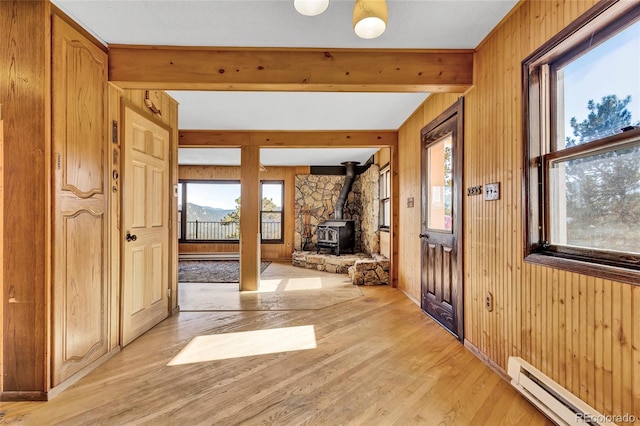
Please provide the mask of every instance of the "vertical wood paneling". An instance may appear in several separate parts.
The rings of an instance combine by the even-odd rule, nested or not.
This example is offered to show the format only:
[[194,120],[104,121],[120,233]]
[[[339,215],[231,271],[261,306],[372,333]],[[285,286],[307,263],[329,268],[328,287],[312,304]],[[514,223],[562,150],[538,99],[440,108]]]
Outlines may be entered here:
[[[0,109],[0,235],[4,235],[4,223],[3,219],[4,215],[4,176],[3,172],[4,166],[4,157],[3,153],[4,149],[4,127],[2,117],[2,112]],[[0,242],[0,333],[3,329],[3,325],[4,289],[4,246]],[[3,340],[0,334],[0,394],[3,388]]]
[[50,231],[50,93],[50,6],[48,2],[0,1],[0,64],[0,100],[4,125],[3,166],[4,180],[3,205],[12,207],[4,211],[2,227],[3,263],[3,304],[2,339],[3,363],[2,400],[17,397],[40,398],[48,388],[47,346],[48,338],[48,315]]
[[178,183],[178,143],[179,139],[178,118],[178,103],[167,95],[163,97],[163,107],[168,113],[168,118],[171,128],[171,142],[170,153],[172,161],[170,165],[170,189],[171,193],[170,200],[170,221],[171,225],[170,234],[170,240],[171,242],[169,255],[171,296],[170,305],[172,312],[177,312],[178,308],[178,255],[179,251],[178,244],[178,200],[177,195],[174,191]]
[[110,160],[107,164],[110,178],[109,204],[110,208],[109,219],[110,241],[109,247],[110,259],[109,269],[111,274],[109,308],[110,316],[109,323],[110,351],[119,346],[120,326],[120,209],[120,192],[121,188],[120,181],[120,144],[121,138],[120,134],[121,126],[117,127],[116,142],[113,141],[112,126],[113,121],[119,122],[120,112],[120,99],[123,91],[109,83],[108,88],[108,117],[107,121],[109,130],[108,156]]
[[[481,196],[465,197],[464,218],[465,335],[467,340],[499,366],[505,369],[510,355],[522,356],[580,398],[607,414],[634,414],[640,418],[640,335],[640,287],[522,263],[523,226],[522,221],[522,173],[521,60],[595,4],[597,0],[575,1],[554,0],[550,1],[525,1],[478,46],[474,62],[474,87],[465,94],[465,188],[492,182],[501,182],[501,197],[500,201],[484,202]],[[421,221],[416,211],[406,207],[406,199],[420,191],[420,170],[414,159],[418,156],[420,128],[453,103],[456,96],[449,94],[432,95],[399,129],[400,171],[400,256],[399,287],[416,299],[420,299],[419,241],[414,237]],[[489,313],[484,307],[484,294],[490,291],[494,297],[494,311]]]

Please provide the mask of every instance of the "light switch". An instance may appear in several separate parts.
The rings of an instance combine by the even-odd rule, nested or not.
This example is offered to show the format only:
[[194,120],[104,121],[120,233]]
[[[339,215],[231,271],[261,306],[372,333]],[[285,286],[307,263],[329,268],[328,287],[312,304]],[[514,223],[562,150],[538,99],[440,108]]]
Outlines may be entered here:
[[486,184],[483,186],[484,192],[484,200],[490,201],[493,200],[498,200],[500,197],[500,184],[498,183],[489,183],[491,184]]

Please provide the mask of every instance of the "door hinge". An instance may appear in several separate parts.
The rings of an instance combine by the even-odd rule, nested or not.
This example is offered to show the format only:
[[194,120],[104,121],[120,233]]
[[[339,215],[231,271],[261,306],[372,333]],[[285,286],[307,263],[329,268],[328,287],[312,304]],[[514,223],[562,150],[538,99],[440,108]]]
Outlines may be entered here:
[[167,290],[167,297],[170,298],[171,298],[171,289],[169,288],[165,289]]
[[56,169],[59,170],[61,169],[61,155],[60,153],[56,153]]

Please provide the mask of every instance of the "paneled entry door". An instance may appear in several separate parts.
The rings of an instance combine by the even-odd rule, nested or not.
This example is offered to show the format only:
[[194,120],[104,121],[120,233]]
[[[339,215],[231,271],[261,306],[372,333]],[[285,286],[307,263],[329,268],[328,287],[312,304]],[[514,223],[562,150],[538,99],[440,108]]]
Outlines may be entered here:
[[126,345],[152,327],[167,317],[169,312],[169,222],[169,164],[170,130],[164,125],[145,116],[129,103],[124,102],[123,109],[123,158],[122,247],[122,281],[123,285],[122,298],[122,346]]
[[421,283],[421,306],[424,311],[459,339],[463,338],[462,234],[462,210],[463,100],[461,97],[458,102],[421,130],[422,147],[421,152],[422,200],[421,253],[422,262]]

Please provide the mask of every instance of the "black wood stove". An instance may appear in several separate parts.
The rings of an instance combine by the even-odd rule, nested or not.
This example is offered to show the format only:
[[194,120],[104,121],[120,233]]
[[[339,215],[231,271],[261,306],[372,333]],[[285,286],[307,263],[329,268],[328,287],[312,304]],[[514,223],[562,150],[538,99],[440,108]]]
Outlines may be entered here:
[[318,225],[316,229],[317,239],[316,247],[318,253],[321,248],[326,248],[331,250],[339,256],[341,252],[348,251],[354,254],[355,248],[355,221],[343,219],[343,211],[347,198],[355,177],[355,167],[359,162],[346,162],[342,163],[346,169],[345,181],[335,206],[335,218],[324,222]]
[[316,230],[317,236],[317,252],[319,252],[321,248],[326,248],[335,252],[335,254],[339,256],[344,250],[348,250],[352,253],[354,252],[355,242],[355,221],[351,220],[329,220],[318,225]]

